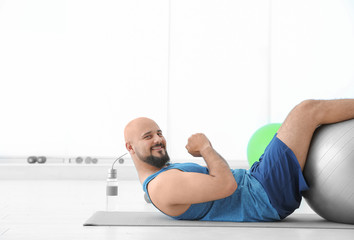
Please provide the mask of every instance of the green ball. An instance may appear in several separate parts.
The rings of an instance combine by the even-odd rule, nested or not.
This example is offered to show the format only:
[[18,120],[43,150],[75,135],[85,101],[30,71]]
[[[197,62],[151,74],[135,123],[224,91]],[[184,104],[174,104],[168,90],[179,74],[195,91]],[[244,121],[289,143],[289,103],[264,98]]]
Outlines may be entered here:
[[265,149],[272,139],[282,124],[278,123],[272,123],[264,126],[260,128],[253,134],[248,143],[247,150],[247,155],[249,166],[252,166],[254,162],[258,161],[261,156],[264,152]]

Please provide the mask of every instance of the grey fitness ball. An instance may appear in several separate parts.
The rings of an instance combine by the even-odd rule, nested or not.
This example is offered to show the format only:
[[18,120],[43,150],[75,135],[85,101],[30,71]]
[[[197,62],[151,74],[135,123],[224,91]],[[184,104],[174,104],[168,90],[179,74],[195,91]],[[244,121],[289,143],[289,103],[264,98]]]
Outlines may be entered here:
[[320,216],[328,220],[337,222],[354,224],[354,119],[333,124],[323,125],[317,128],[314,134],[310,147],[305,167],[303,172],[306,180],[309,186],[309,190],[303,193],[303,195],[309,206]]

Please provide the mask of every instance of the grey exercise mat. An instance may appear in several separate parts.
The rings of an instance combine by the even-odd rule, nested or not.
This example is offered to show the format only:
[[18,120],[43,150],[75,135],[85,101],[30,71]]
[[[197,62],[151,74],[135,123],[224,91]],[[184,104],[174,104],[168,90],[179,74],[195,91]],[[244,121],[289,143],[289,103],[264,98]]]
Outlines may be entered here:
[[159,227],[163,226],[168,227],[236,227],[269,228],[300,228],[323,229],[354,229],[354,225],[331,222],[323,219],[315,214],[294,214],[282,221],[276,222],[225,222],[203,221],[197,221],[175,220],[164,215],[158,212],[113,212],[97,211],[84,223],[84,226],[142,226]]

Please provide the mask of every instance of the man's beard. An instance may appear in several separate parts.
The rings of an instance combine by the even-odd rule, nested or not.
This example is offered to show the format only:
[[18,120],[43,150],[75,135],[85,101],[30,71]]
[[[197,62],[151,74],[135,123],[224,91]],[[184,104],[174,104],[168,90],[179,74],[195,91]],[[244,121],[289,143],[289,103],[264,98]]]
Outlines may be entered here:
[[144,162],[148,164],[157,168],[161,168],[165,166],[165,165],[169,163],[170,159],[168,154],[166,150],[164,155],[161,157],[157,157],[152,155],[144,157],[142,156],[137,152],[136,153],[139,158],[140,159]]

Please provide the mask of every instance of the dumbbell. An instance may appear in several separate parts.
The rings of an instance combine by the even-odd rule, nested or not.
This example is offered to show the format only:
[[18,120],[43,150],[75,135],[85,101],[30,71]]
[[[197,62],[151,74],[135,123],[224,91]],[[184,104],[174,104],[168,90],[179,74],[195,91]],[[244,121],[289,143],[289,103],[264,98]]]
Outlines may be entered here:
[[81,157],[77,157],[75,160],[76,163],[81,164],[83,162],[83,158]]
[[48,159],[44,156],[38,156],[40,157],[34,156],[30,156],[27,158],[27,162],[31,164],[33,164],[37,162],[37,163],[42,164],[46,162],[47,160]]
[[47,159],[45,156],[40,156],[37,158],[37,162],[40,164],[42,164],[46,163]]
[[31,164],[33,164],[37,162],[38,158],[35,156],[30,156],[27,158],[27,162]]
[[77,157],[75,160],[75,161],[77,164],[81,164],[81,163],[85,162],[85,164],[89,164],[91,163],[96,164],[98,163],[98,159],[96,158],[86,157],[84,161],[84,158],[80,157]]

